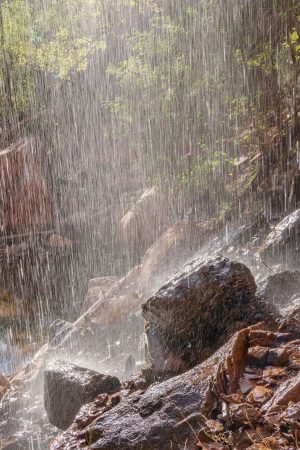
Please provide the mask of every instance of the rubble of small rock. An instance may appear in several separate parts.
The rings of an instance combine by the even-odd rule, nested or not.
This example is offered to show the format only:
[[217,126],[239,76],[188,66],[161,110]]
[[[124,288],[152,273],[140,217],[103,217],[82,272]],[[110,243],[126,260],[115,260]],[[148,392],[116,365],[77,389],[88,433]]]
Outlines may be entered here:
[[79,413],[73,425],[51,445],[51,450],[76,449],[139,449],[156,450],[165,448],[210,449],[298,449],[297,436],[300,430],[300,321],[298,331],[291,333],[278,331],[269,331],[267,325],[263,323],[242,330],[236,333],[233,338],[206,361],[185,373],[161,383],[155,383],[146,390],[122,389],[117,402],[109,396],[99,396],[94,403],[84,406]]

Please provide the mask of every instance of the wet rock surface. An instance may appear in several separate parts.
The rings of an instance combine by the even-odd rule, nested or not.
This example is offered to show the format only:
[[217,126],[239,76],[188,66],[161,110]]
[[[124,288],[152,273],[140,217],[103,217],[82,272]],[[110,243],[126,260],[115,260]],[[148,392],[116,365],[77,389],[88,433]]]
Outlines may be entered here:
[[300,228],[300,209],[294,211],[277,224],[274,229],[267,237],[261,246],[259,253],[264,262],[279,263],[291,267],[299,265],[299,254],[300,246],[299,248]]
[[106,293],[117,283],[118,279],[117,277],[98,277],[100,278],[95,278],[89,281],[88,287],[88,291],[81,308],[81,312],[83,313],[85,312],[98,301],[105,296]]
[[272,303],[280,307],[286,307],[291,305],[292,300],[300,297],[300,271],[289,271],[287,270],[282,272],[276,273],[265,278],[258,284],[258,292],[262,297],[264,301]]
[[151,298],[142,307],[143,315],[146,320],[146,330],[148,349],[148,359],[155,371],[159,373],[163,372],[180,373],[202,361],[227,341],[234,332],[249,325],[265,320],[275,323],[276,312],[255,297],[256,283],[250,271],[245,265],[231,261],[226,258],[218,257],[205,263],[195,261],[187,265],[171,279]]
[[166,211],[169,206],[164,202],[156,188],[147,188],[123,217],[120,222],[120,233],[123,241],[133,254],[142,256],[145,252],[156,240],[159,236],[161,230],[167,221],[166,218]]
[[[155,383],[146,390],[134,391],[123,390],[120,394],[121,398],[117,405],[113,404],[109,398],[101,396],[94,402],[82,408],[73,425],[51,445],[51,450],[61,450],[66,448],[79,449],[154,449],[170,448],[177,449],[185,448],[238,449],[297,449],[297,434],[300,430],[300,391],[299,387],[300,361],[299,321],[298,334],[292,333],[270,332],[263,323],[240,331],[224,346],[205,362],[185,373],[161,383]],[[270,365],[269,361],[257,364],[249,357],[253,351],[252,345],[258,337],[266,343],[266,352],[288,354],[284,366]]]
[[217,235],[218,224],[214,222],[202,224],[193,221],[185,220],[177,222],[168,228],[153,244],[147,251],[142,259],[137,281],[138,289],[144,292],[147,298],[155,293],[160,286],[165,283],[169,276],[185,263],[190,256],[206,243],[208,237],[214,231]]
[[[193,449],[200,441],[206,443],[207,448],[232,448],[232,435],[247,424],[247,417],[261,428],[265,414],[255,405],[263,405],[272,400],[275,388],[283,381],[288,366],[292,376],[298,371],[296,353],[286,345],[298,338],[300,314],[290,311],[285,321],[272,307],[267,307],[256,295],[256,284],[247,266],[219,257],[206,264],[196,261],[186,266],[158,291],[163,293],[147,319],[148,346],[151,350],[147,364],[140,373],[136,373],[143,359],[142,350],[143,319],[140,314],[123,312],[136,309],[143,297],[129,301],[137,286],[136,281],[140,272],[138,267],[104,293],[103,298],[74,324],[57,320],[49,330],[49,344],[40,351],[29,366],[12,380],[9,393],[4,395],[6,408],[1,429],[5,445],[17,445],[23,438],[33,450],[47,449],[59,430],[51,425],[43,413],[41,402],[43,379],[42,375],[46,362],[57,358],[89,367],[107,375],[115,375],[125,380],[114,394],[102,393],[93,401],[82,406],[73,424],[54,444],[58,448],[142,449],[184,448],[186,441]],[[114,299],[125,296],[130,304],[111,320]],[[240,332],[202,364],[198,365],[228,340],[237,330],[264,319],[272,329],[262,324]],[[233,439],[240,444],[236,448],[249,448],[248,434],[241,432]],[[32,413],[33,420],[27,425],[23,419]],[[136,360],[136,351],[128,353],[129,348],[138,350],[140,361]],[[259,382],[259,377],[268,380],[268,384]],[[200,433],[198,442],[192,429]],[[207,435],[218,437],[208,441]],[[165,300],[170,300],[170,304],[160,304]],[[281,326],[277,330],[276,319]],[[246,442],[247,446],[243,447],[241,442]],[[58,421],[62,413],[57,413]]]
[[0,189],[2,202],[1,219],[1,223],[4,229],[7,234],[22,233],[28,231],[44,229],[51,222],[53,213],[52,208],[52,200],[43,167],[43,151],[39,142],[34,138],[27,138],[19,140],[6,149],[0,151]]
[[13,383],[10,390],[6,394],[0,403],[0,414],[1,418],[0,425],[0,446],[1,450],[45,450],[49,448],[51,442],[58,433],[57,428],[50,424],[46,413],[43,408],[42,402],[42,397],[39,391],[35,389],[33,384],[27,389],[20,385]]
[[56,361],[48,365],[44,373],[44,392],[45,406],[50,422],[58,428],[65,429],[70,426],[81,406],[92,401],[97,395],[105,393],[111,394],[119,390],[121,386],[119,381],[116,377],[112,377],[108,375],[103,375],[91,370],[80,367],[60,361]]
[[[199,421],[201,414],[209,413],[214,404],[214,396],[221,392],[231,393],[236,383],[246,355],[246,344],[248,331],[244,331],[233,338],[230,344],[223,348],[207,361],[201,365],[184,374],[161,383],[156,383],[145,391],[136,391],[131,394],[123,391],[121,403],[111,408],[107,402],[106,408],[101,407],[100,416],[91,422],[85,415],[85,422],[80,420],[82,410],[73,426],[52,445],[52,450],[65,449],[67,444],[72,448],[89,448],[89,444],[99,449],[136,449],[141,448],[157,450],[171,446],[176,449],[188,442],[190,445],[194,440],[194,436],[191,430],[190,425],[197,434],[202,428]],[[89,406],[90,412],[93,407]]]
[[[128,317],[139,312],[144,297],[138,291],[137,280],[140,275],[140,266],[136,266],[127,273],[122,279],[115,283],[114,282],[110,288],[101,288],[101,292],[96,301],[96,302],[91,305],[87,311],[83,313],[75,323],[76,326],[86,326],[86,323],[91,322],[100,326],[110,326],[115,323],[119,323]],[[89,281],[91,289],[95,290],[99,289],[92,285],[96,282],[98,284],[99,279]]]

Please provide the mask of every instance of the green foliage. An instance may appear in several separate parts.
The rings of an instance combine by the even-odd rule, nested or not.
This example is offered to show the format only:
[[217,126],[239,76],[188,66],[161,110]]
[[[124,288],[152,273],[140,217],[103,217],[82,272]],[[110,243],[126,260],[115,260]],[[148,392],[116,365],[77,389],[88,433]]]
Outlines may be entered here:
[[[42,74],[55,83],[64,83],[85,73],[89,76],[97,66],[97,82],[105,87],[97,87],[99,107],[104,109],[108,119],[99,132],[108,140],[125,141],[145,170],[145,176],[156,184],[168,183],[171,189],[191,187],[201,196],[203,190],[211,187],[217,190],[225,178],[231,176],[233,161],[238,151],[237,130],[253,123],[259,129],[265,128],[270,117],[281,123],[282,115],[294,108],[295,78],[294,72],[300,59],[299,24],[299,1],[276,0],[271,4],[266,0],[237,1],[209,0],[170,2],[151,0],[55,0],[11,0],[2,2],[2,18],[0,66],[2,76],[0,80],[1,110],[2,118],[10,106],[18,113],[24,112],[31,103],[36,108],[40,100],[36,97],[37,81]],[[89,64],[96,60],[102,64]]]
[[[108,73],[115,77],[116,81],[123,87],[127,89],[126,95],[129,101],[137,90],[145,99],[145,105],[149,113],[152,105],[151,99],[159,102],[162,108],[174,97],[176,89],[179,89],[180,77],[185,75],[189,70],[189,66],[186,63],[184,54],[178,51],[174,52],[170,51],[175,41],[180,40],[184,30],[180,26],[175,24],[168,18],[163,19],[159,16],[155,15],[152,20],[150,30],[141,32],[134,30],[131,36],[128,37],[128,45],[130,49],[130,57],[126,60],[120,62],[119,65],[110,65],[108,68]],[[155,90],[155,97],[152,96]],[[147,105],[148,100],[151,104]]]
[[249,58],[248,63],[249,67],[253,68],[258,67],[262,69],[266,74],[270,74],[275,67],[274,65],[274,61],[272,57],[273,55],[273,51],[272,47],[269,43],[267,43],[263,45],[263,50],[252,57]]
[[[59,72],[68,73],[72,70],[76,70],[82,63],[86,63],[92,49],[98,46],[104,47],[104,42],[99,40],[96,32],[100,30],[98,23],[101,13],[100,3],[93,0],[75,0],[71,2],[65,0],[50,2],[48,6],[41,6],[21,0],[13,0],[2,4],[3,28],[3,34],[5,39],[7,51],[15,56],[20,65],[31,64],[38,68],[45,68]],[[74,62],[69,64],[73,56]],[[64,57],[67,57],[67,62],[64,62]]]
[[[290,38],[290,44],[293,49],[295,55],[295,59],[298,61],[300,61],[300,42],[299,35],[295,28],[293,28],[290,33],[289,40]],[[298,21],[298,16],[297,19]]]
[[63,0],[56,0],[41,4],[40,2],[28,2],[24,0],[13,0],[1,3],[2,24],[0,35],[3,49],[0,53],[0,68],[5,71],[10,74],[10,80],[3,77],[0,83],[0,90],[2,94],[2,98],[6,96],[9,88],[11,92],[11,102],[16,112],[24,111],[32,102],[36,101],[35,92],[35,78],[38,71],[51,73],[61,79],[68,79],[75,73],[86,69],[91,58],[97,51],[105,49],[101,19],[102,11],[102,2],[95,0],[75,0],[71,1]]
[[[138,146],[151,183],[160,185],[167,183],[172,187],[188,185],[198,190],[198,196],[213,180],[218,184],[221,172],[230,174],[232,158],[226,152],[226,144],[219,151],[221,134],[224,130],[224,124],[228,119],[235,121],[247,112],[247,97],[242,95],[229,98],[227,87],[231,82],[231,74],[225,61],[220,64],[220,53],[224,44],[224,36],[215,32],[219,19],[218,2],[212,0],[207,8],[207,3],[199,2],[199,6],[184,5],[180,9],[180,15],[166,14],[160,10],[153,13],[146,30],[132,29],[128,34],[127,39],[129,58],[108,67],[108,72],[120,89],[115,99],[111,97],[109,104],[112,111],[129,126],[133,140]],[[203,36],[198,34],[208,20],[210,25],[207,45],[211,48],[208,56],[202,42]],[[220,102],[220,110],[218,116],[210,117],[211,111],[208,103],[217,96]],[[209,125],[214,129],[212,141]],[[191,160],[185,156],[191,152],[193,156]],[[204,10],[209,17],[203,15]]]
[[[203,154],[198,156],[192,163],[186,158],[181,161],[181,168],[179,178],[180,183],[185,184],[192,184],[194,188],[208,188],[210,184],[213,180],[216,181],[220,175],[227,171],[229,175],[234,164],[234,159],[229,157],[226,153],[221,150],[216,150],[211,155],[205,145],[202,149]],[[206,183],[209,179],[210,183]]]

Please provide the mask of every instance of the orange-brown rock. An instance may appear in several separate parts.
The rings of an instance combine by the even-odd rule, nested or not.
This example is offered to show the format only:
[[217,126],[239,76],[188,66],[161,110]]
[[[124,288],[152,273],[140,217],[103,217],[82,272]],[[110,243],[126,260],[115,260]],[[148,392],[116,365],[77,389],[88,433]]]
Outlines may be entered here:
[[[170,448],[184,448],[184,444],[190,448],[194,448],[196,435],[202,430],[201,418],[207,417],[214,407],[215,401],[221,394],[231,394],[236,390],[238,381],[243,369],[247,352],[249,328],[238,333],[223,347],[204,363],[181,375],[150,387],[145,391],[138,391],[125,398],[117,405],[102,414],[96,415],[95,409],[89,406],[85,406],[85,414],[90,410],[93,418],[92,425],[88,417],[84,417],[83,421],[77,419],[71,427],[51,445],[51,450],[57,450],[69,448],[86,450],[92,445],[99,450],[118,449],[137,450],[142,448],[146,450],[159,450]],[[223,432],[220,425],[215,421],[210,421],[207,430],[214,427],[214,433]],[[251,417],[259,418],[253,407],[249,405],[248,412]],[[210,439],[209,444],[215,444]],[[102,412],[103,404],[99,407]],[[83,416],[80,411],[79,417]]]
[[167,219],[166,209],[161,198],[156,188],[150,188],[145,190],[137,201],[123,217],[121,220],[120,227],[121,236],[123,240],[132,252],[139,254],[143,254],[156,240],[159,236],[164,225]]
[[256,346],[254,347],[250,347],[248,353],[248,364],[251,365],[255,365],[262,366],[266,364],[267,362],[269,350],[267,347]]
[[[238,392],[236,393],[235,393],[227,395],[224,394],[220,395],[220,398],[226,402],[227,404],[234,403],[238,403],[240,404],[244,402],[244,397],[242,393]],[[252,384],[251,389],[253,386]]]
[[263,375],[262,373],[263,378],[269,378],[267,377],[275,378],[286,377],[287,374],[284,368],[280,367],[268,367],[264,370],[263,371]]
[[52,222],[52,204],[43,167],[43,157],[37,141],[31,137],[26,139],[21,139],[17,142],[4,150],[0,151],[0,192],[2,209],[1,214],[1,223],[3,231],[8,234],[10,233],[15,234],[43,230]]
[[275,348],[269,350],[267,358],[267,363],[270,365],[279,366],[283,366],[287,364],[289,360],[290,356],[290,352],[287,349],[283,348]]
[[247,397],[247,401],[252,404],[255,403],[263,404],[271,398],[273,394],[273,391],[263,386],[255,386],[248,395]]
[[276,334],[270,331],[266,330],[260,330],[251,330],[249,335],[249,339],[250,347],[254,347],[258,346],[263,347],[268,347],[272,346],[277,343],[276,342]]
[[86,312],[86,311],[98,301],[104,298],[105,294],[117,283],[118,279],[117,277],[112,276],[110,277],[103,277],[95,278],[89,281],[88,287],[88,291],[81,308],[82,313]]
[[[228,450],[228,445],[216,442],[212,443],[210,443],[206,444],[205,448],[208,450]],[[199,443],[198,448],[201,448],[200,444]]]
[[297,437],[297,435],[300,431],[300,403],[291,403],[285,411],[278,416],[276,416],[277,422],[283,427],[282,425],[285,425],[290,428],[294,436]]
[[290,361],[289,368],[292,369],[300,370],[300,359],[298,358],[294,358],[292,357]]
[[19,316],[21,312],[16,300],[11,293],[10,293],[5,290],[1,290],[0,293],[0,316],[3,318],[14,318]]
[[0,374],[0,399],[2,398],[5,393],[6,393],[9,388],[9,380],[4,376]]
[[248,450],[290,450],[289,443],[285,438],[273,436],[272,437],[268,437],[263,439],[262,442],[258,442],[251,445],[251,446],[247,447]]
[[289,360],[290,356],[290,352],[285,348],[272,348],[256,346],[254,347],[250,347],[248,353],[248,364],[258,366],[270,365],[275,366],[283,366],[287,364]]
[[259,423],[263,421],[262,415],[259,410],[255,407],[251,405],[245,403],[243,404],[235,404],[229,405],[229,409],[231,421],[234,425],[240,426],[251,425],[251,423]]
[[280,385],[276,391],[274,395],[269,402],[264,405],[263,410],[269,413],[276,409],[280,409],[284,410],[288,407],[290,402],[296,403],[300,402],[300,373],[293,377],[294,378],[289,378]]

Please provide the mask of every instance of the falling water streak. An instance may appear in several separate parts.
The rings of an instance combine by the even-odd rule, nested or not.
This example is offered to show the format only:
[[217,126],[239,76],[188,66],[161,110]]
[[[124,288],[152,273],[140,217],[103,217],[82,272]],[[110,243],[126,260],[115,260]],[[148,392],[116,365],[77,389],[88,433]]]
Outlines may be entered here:
[[[225,232],[196,252],[196,256],[203,259],[217,252],[234,252],[231,242],[243,228],[243,185],[231,186],[236,161],[243,153],[243,143],[238,134],[261,118],[262,103],[276,101],[256,94],[271,78],[268,71],[254,72],[262,46],[255,52],[252,45],[263,34],[267,44],[273,45],[274,29],[263,24],[279,10],[278,1],[269,6],[258,0],[223,0],[193,2],[171,1],[142,1],[134,2],[105,0],[80,2],[73,0],[31,2],[29,30],[25,10],[17,11],[18,5],[27,8],[29,3],[25,1],[0,2],[5,26],[2,35],[2,56],[11,48],[4,41],[10,38],[10,30],[23,16],[25,30],[16,39],[24,39],[31,52],[24,64],[16,64],[12,86],[28,100],[27,112],[19,111],[2,128],[19,128],[13,141],[33,137],[35,144],[28,144],[27,152],[35,154],[22,176],[27,181],[33,176],[31,170],[43,173],[51,195],[50,201],[42,199],[41,222],[29,229],[31,211],[17,217],[21,231],[9,223],[3,233],[7,241],[3,257],[10,273],[2,273],[4,281],[20,301],[28,302],[32,307],[25,319],[17,312],[11,324],[4,323],[0,351],[9,357],[0,367],[0,372],[7,374],[15,372],[31,358],[23,355],[20,335],[27,346],[48,340],[48,326],[57,318],[73,322],[79,315],[90,278],[113,275],[120,278],[141,262],[146,250],[171,226],[178,223],[204,222],[225,212],[237,202],[237,219],[235,224],[225,223]],[[107,326],[102,344],[110,358],[116,346],[134,354],[139,362],[143,359],[142,335],[132,347],[132,341],[120,342],[118,335],[125,339],[130,333],[125,317],[114,332]],[[157,188],[155,213],[148,212],[128,235],[120,231],[122,218],[129,211],[137,212],[139,200],[146,188]],[[0,166],[1,201],[13,215],[15,198],[6,199],[4,181],[14,186],[8,159],[4,159],[4,167]],[[72,241],[71,249],[52,246],[47,233],[57,235]],[[260,207],[271,222],[277,213],[269,198]],[[284,50],[276,43],[274,55],[276,64],[289,67],[290,59],[282,62]],[[78,358],[78,363],[101,370],[101,365],[84,355]],[[171,274],[167,266],[151,285],[153,290]],[[32,125],[18,126],[23,114],[39,117]],[[284,178],[284,211],[289,209],[288,181]],[[288,151],[293,154],[294,140],[290,129],[286,139]],[[26,247],[19,260],[11,256],[13,247]],[[42,436],[30,440],[31,449],[42,448]],[[286,72],[281,70],[278,77],[278,89],[284,86]],[[280,181],[278,175],[272,174],[272,187],[275,193]],[[251,131],[246,136],[252,146],[258,146]],[[183,251],[181,263],[193,256],[194,249],[188,254]],[[35,201],[42,186],[41,182],[31,195]],[[259,262],[251,260],[256,273],[260,272]],[[250,259],[242,247],[241,260]],[[44,217],[48,206],[51,210],[51,219]],[[9,97],[5,112],[11,117]],[[75,51],[84,41],[83,54]],[[24,80],[34,84],[31,92]],[[37,160],[42,154],[41,170]],[[291,104],[297,94],[293,91]]]

